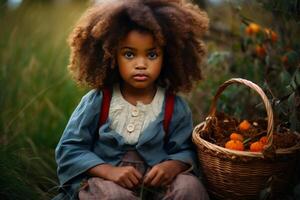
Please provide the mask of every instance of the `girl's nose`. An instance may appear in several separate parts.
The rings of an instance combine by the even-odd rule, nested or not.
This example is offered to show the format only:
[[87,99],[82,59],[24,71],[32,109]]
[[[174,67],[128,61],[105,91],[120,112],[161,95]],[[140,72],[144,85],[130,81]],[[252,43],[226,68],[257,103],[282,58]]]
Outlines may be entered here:
[[147,63],[145,58],[138,58],[135,66],[136,69],[146,69],[147,67]]

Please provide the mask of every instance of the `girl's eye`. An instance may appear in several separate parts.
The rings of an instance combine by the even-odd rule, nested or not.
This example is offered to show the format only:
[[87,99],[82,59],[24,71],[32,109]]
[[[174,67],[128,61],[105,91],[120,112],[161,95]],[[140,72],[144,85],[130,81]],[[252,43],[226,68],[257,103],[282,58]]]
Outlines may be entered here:
[[148,54],[148,58],[151,60],[153,60],[157,58],[158,56],[159,55],[155,52],[149,52]]
[[132,59],[134,56],[133,52],[128,51],[124,53],[124,57],[128,59]]

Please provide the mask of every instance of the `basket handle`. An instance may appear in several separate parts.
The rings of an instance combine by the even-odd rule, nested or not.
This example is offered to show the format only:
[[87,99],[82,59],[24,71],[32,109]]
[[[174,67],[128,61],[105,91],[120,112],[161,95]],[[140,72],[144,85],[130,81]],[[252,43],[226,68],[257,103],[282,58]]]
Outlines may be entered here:
[[209,115],[207,119],[209,120],[215,118],[216,112],[216,103],[219,97],[224,90],[230,85],[236,83],[243,84],[249,87],[254,90],[259,94],[263,101],[267,112],[268,125],[267,128],[267,140],[266,149],[270,147],[272,147],[271,146],[273,142],[273,128],[274,122],[273,117],[273,113],[271,105],[267,97],[263,91],[259,86],[252,82],[248,80],[240,78],[232,78],[222,84],[218,89],[216,95],[215,95],[210,108]]

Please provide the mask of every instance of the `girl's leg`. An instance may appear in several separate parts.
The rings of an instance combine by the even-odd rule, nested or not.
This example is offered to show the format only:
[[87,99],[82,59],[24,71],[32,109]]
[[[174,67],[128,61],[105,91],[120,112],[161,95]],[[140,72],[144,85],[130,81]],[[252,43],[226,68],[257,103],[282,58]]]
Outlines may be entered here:
[[134,200],[138,200],[138,197],[134,195],[132,191],[122,187],[115,183],[111,181],[105,180],[101,178],[95,177],[88,179],[87,183],[80,189],[78,196],[80,200],[100,200],[98,199],[105,200],[129,200],[127,199]]
[[195,176],[191,174],[179,174],[172,183],[167,190],[166,194],[163,198],[163,200],[187,200],[185,199],[192,200],[209,200],[209,197],[203,185],[196,176]]
[[[98,199],[105,200],[138,200],[139,198],[135,195],[133,191],[127,189],[113,182],[114,181],[105,180],[101,178],[97,177],[93,177],[93,178],[88,179],[87,183],[81,188],[78,195],[80,200],[100,200]],[[120,162],[119,166],[132,166],[136,168],[141,174],[144,174],[147,168],[146,164],[144,162],[137,152],[135,151],[128,151],[124,156],[121,163]]]

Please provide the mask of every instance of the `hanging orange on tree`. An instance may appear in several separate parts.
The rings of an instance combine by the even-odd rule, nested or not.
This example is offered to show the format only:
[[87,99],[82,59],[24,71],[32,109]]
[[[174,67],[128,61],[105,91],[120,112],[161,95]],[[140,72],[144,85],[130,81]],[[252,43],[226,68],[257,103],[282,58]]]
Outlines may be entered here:
[[255,23],[250,23],[246,28],[245,30],[247,35],[249,35],[249,36],[257,34],[260,30],[261,29],[259,25]]

